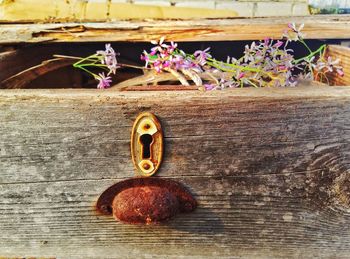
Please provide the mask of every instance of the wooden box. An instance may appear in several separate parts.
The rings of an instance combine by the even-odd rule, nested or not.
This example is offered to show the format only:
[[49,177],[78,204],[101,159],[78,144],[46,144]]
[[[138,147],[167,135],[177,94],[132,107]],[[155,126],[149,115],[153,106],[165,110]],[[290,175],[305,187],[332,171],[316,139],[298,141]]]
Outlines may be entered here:
[[[207,92],[191,91],[133,91],[125,92],[89,89],[0,89],[0,257],[115,258],[153,257],[158,258],[240,258],[347,258],[350,252],[350,53],[345,47],[331,47],[332,54],[341,56],[345,72],[342,81],[334,81],[338,86],[305,85],[294,88],[239,89]],[[279,37],[281,31],[290,19],[251,19],[144,22],[124,22],[105,24],[14,24],[0,25],[1,47],[6,51],[14,46],[19,50],[0,53],[0,78],[4,79],[15,67],[18,71],[52,53],[46,50],[55,42],[123,41],[127,42],[148,41],[166,34],[169,40],[186,41],[260,40],[266,36]],[[129,147],[131,128],[137,114],[143,111],[153,112],[161,121],[165,136],[164,162],[155,177],[175,179],[189,188],[199,202],[198,208],[192,214],[181,214],[165,224],[153,226],[125,225],[117,222],[112,218],[97,215],[93,204],[105,189],[120,180],[134,176]],[[349,16],[293,18],[299,23],[304,22],[308,38],[350,39]]]

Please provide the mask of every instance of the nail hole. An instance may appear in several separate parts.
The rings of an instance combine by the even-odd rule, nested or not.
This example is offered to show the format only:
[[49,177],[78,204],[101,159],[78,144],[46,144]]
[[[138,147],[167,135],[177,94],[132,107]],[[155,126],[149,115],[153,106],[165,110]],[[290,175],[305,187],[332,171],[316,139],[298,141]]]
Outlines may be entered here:
[[144,129],[148,130],[148,128],[149,130],[151,126],[149,124],[145,124],[144,127]]
[[[149,159],[151,156],[151,144],[153,141],[153,137],[149,134],[144,134],[140,137],[140,141],[142,145],[142,159]],[[146,167],[145,169],[147,170]]]

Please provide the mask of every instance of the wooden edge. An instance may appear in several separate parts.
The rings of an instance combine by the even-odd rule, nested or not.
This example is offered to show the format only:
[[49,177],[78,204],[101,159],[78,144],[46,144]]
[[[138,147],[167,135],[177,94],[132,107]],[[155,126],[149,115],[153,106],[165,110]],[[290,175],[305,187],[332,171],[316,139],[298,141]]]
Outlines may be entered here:
[[336,45],[329,45],[327,49],[327,54],[333,58],[333,60],[340,59],[340,64],[343,68],[344,74],[344,76],[340,76],[335,73],[330,74],[328,78],[330,84],[333,85],[350,85],[350,48],[344,46]]
[[194,86],[172,85],[147,85],[145,86],[129,86],[122,89],[120,90],[125,91],[190,91],[199,90],[199,88],[198,86]]
[[97,41],[108,42],[117,41],[140,42],[148,42],[152,40],[158,39],[162,36],[167,35],[167,40],[172,41],[200,41],[255,40],[263,39],[267,37],[278,39],[280,38],[288,23],[293,22],[298,24],[305,23],[304,31],[306,39],[345,39],[350,38],[350,15],[320,15],[321,16],[285,17],[249,18],[215,19],[170,20],[153,21],[119,21],[103,23],[68,23],[52,24],[48,23],[44,24],[4,24],[0,26],[0,43],[5,44],[24,42],[86,42]]
[[188,101],[194,98],[206,99],[207,98],[217,98],[217,99],[234,101],[240,98],[261,99],[259,98],[282,99],[296,99],[319,98],[350,98],[350,86],[332,86],[310,85],[302,85],[292,88],[254,88],[232,89],[228,89],[221,91],[208,91],[204,92],[200,91],[121,91],[90,89],[6,89],[0,90],[0,99],[3,101],[27,101],[31,102],[35,100],[45,100],[49,102],[55,102],[59,100],[63,102],[69,102],[78,100],[82,102],[93,102],[110,101],[124,99],[131,99],[148,98],[155,100],[155,98],[170,99],[176,99],[180,101]]

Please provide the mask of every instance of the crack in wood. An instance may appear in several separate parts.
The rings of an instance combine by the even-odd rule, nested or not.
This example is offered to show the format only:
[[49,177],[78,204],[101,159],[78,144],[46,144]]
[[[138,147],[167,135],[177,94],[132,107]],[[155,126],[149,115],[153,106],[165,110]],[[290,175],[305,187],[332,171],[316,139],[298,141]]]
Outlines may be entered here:
[[[25,25],[15,24],[5,24],[0,27],[1,43],[35,42],[56,41],[74,41],[78,42],[87,41],[148,41],[160,38],[164,34],[168,35],[167,40],[196,41],[254,40],[261,39],[268,37],[279,38],[288,23],[291,22],[290,18],[281,18],[268,18],[242,19],[225,19],[179,20],[160,20],[156,22],[152,21],[121,21],[106,23],[63,23],[59,25],[51,24],[29,24]],[[292,18],[299,23],[305,23],[306,38],[320,38],[320,34],[324,38],[350,38],[348,27],[349,25],[349,16],[343,16],[335,20],[333,16],[311,17],[304,17]]]

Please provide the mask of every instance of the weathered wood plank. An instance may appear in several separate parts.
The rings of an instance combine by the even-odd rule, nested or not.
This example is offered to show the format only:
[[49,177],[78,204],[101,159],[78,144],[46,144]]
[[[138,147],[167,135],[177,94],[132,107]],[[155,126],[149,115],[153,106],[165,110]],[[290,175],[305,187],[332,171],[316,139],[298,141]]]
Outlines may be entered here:
[[122,21],[106,23],[72,23],[50,24],[2,24],[0,28],[0,44],[10,43],[31,42],[86,42],[97,41],[108,42],[113,41],[148,42],[166,35],[168,40],[179,41],[216,41],[239,40],[255,40],[270,37],[278,39],[288,23],[293,22],[306,24],[304,30],[307,39],[345,39],[350,38],[350,15],[334,16],[323,16],[289,17],[283,17],[279,18],[273,17],[265,18],[243,19],[222,19],[184,20],[176,21],[172,20],[158,21]]
[[[350,87],[330,87],[315,86],[284,89],[241,89],[200,93],[195,91],[163,92],[125,92],[90,90],[6,90],[0,91],[0,223],[0,250],[2,256],[56,256],[60,258],[118,258],[138,255],[173,258],[189,255],[195,258],[231,258],[235,256],[264,257],[329,257],[346,258],[350,252],[350,206],[349,201],[350,159]],[[192,214],[180,215],[166,225],[147,227],[122,225],[111,218],[98,216],[92,207],[98,195],[115,182],[134,175],[129,148],[130,131],[134,120],[140,111],[152,111],[160,118],[165,134],[165,147],[164,162],[157,176],[176,179],[189,187],[199,202],[199,208]]]

